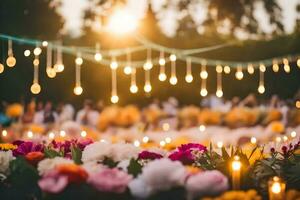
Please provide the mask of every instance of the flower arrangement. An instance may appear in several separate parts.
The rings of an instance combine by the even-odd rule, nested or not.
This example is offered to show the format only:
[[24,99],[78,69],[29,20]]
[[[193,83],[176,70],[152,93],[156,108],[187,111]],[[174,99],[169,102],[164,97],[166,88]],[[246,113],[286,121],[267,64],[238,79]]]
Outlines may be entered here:
[[[191,200],[200,198],[217,200],[228,199],[248,199],[259,200],[267,197],[267,181],[274,176],[279,176],[285,181],[288,190],[287,199],[297,198],[300,184],[299,174],[300,168],[300,142],[296,140],[274,146],[268,145],[254,148],[250,154],[237,147],[223,148],[216,150],[211,145],[207,147],[201,144],[195,143],[182,144],[174,150],[167,153],[157,149],[140,149],[131,144],[121,143],[94,142],[89,140],[69,140],[59,142],[55,141],[39,143],[24,141],[17,141],[12,144],[2,144],[0,151],[0,195],[5,199],[26,199],[30,198],[39,199],[122,199],[185,199]],[[232,187],[230,165],[237,155],[242,163],[241,186],[241,191],[229,191]],[[256,153],[254,162],[250,161]]]

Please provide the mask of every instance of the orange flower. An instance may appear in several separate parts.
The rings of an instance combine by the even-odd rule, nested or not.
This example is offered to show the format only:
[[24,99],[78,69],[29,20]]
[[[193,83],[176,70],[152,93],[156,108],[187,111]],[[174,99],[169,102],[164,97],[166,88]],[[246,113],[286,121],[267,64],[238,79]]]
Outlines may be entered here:
[[85,181],[88,177],[88,175],[86,171],[81,167],[75,164],[62,164],[58,166],[57,167],[57,171],[61,174],[66,175],[68,177],[68,181],[74,183],[79,183]]
[[26,155],[25,157],[28,162],[33,165],[36,166],[38,162],[42,160],[44,157],[44,153],[36,151],[37,152],[31,152],[27,154]]
[[196,174],[202,171],[200,168],[192,166],[186,166],[186,168],[190,175],[191,174]]

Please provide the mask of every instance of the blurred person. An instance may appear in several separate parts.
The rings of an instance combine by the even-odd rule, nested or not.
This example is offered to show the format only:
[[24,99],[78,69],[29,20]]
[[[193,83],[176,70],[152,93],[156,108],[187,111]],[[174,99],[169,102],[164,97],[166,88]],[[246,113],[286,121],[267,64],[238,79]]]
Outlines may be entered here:
[[25,111],[25,113],[23,115],[21,121],[22,119],[22,123],[32,123],[34,119],[35,112],[36,106],[36,104],[33,98],[27,105]]
[[56,112],[53,110],[53,106],[51,102],[49,100],[45,105],[44,109],[41,110],[36,113],[34,117],[34,123],[41,124],[49,124],[54,123],[56,122],[58,117]]
[[246,97],[245,98],[240,104],[241,104],[241,106],[252,108],[257,107],[258,105],[258,103],[256,97],[252,92],[251,94],[250,94]]
[[75,111],[74,107],[70,104],[66,104],[64,105],[62,104],[59,110],[61,111],[58,114],[58,123],[62,124],[63,123],[67,121],[72,121],[74,117]]
[[78,111],[76,118],[76,122],[80,124],[81,125],[89,126],[92,127],[96,127],[99,115],[99,112],[97,111],[93,108],[93,104],[91,100],[85,100],[84,104],[82,109]]

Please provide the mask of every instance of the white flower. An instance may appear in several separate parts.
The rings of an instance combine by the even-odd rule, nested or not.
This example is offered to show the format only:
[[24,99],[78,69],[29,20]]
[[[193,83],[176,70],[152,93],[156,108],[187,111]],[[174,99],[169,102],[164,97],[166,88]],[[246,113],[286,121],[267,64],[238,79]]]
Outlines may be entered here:
[[116,162],[119,162],[125,160],[129,160],[132,158],[137,158],[138,154],[140,151],[140,149],[131,144],[120,143],[114,144],[107,143],[103,142],[96,142],[91,144],[86,147],[85,148],[82,154],[82,160],[84,163],[89,162],[101,161],[106,157],[110,158],[111,159]]
[[82,166],[88,173],[90,176],[94,174],[96,174],[105,168],[107,168],[107,167],[99,163],[95,162],[86,162],[88,163],[84,163]]
[[57,157],[53,158],[48,158],[43,160],[38,163],[38,167],[37,168],[40,176],[41,175],[42,175],[58,166],[62,164],[70,164],[74,163],[73,160],[68,159],[60,157]]
[[92,162],[101,161],[106,157],[110,157],[111,150],[111,146],[112,144],[104,142],[95,142],[85,147],[84,151],[82,153],[82,160],[84,163],[88,162]]
[[226,176],[225,176],[220,172],[216,170],[211,170],[213,171],[209,171],[201,172],[195,175],[190,176],[187,181],[186,184],[186,189],[190,198],[190,199],[194,199],[196,197],[204,195],[215,195],[224,191],[228,189],[228,180]]
[[10,161],[11,161],[16,158],[13,157],[12,151],[0,151],[0,173],[7,175],[9,172],[9,167]]
[[127,169],[130,163],[130,160],[124,160],[120,162],[119,162],[117,166],[116,167],[123,170],[123,171],[127,172],[128,170]]
[[172,161],[166,158],[155,160],[148,163],[142,170],[142,174],[139,175],[138,178],[133,180],[129,185],[132,195],[139,198],[145,198],[152,194],[156,193],[158,191],[163,191],[171,189],[173,187],[179,186],[183,186],[185,179],[187,175],[187,172],[184,166],[178,161]]

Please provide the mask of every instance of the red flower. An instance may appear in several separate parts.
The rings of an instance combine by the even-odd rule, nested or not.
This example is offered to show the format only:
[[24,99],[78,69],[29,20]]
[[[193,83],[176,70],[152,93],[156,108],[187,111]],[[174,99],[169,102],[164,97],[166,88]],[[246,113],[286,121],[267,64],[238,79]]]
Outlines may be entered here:
[[44,153],[37,151],[33,152],[30,152],[25,155],[25,159],[31,164],[34,166],[36,166],[40,160],[41,161],[44,157]]

